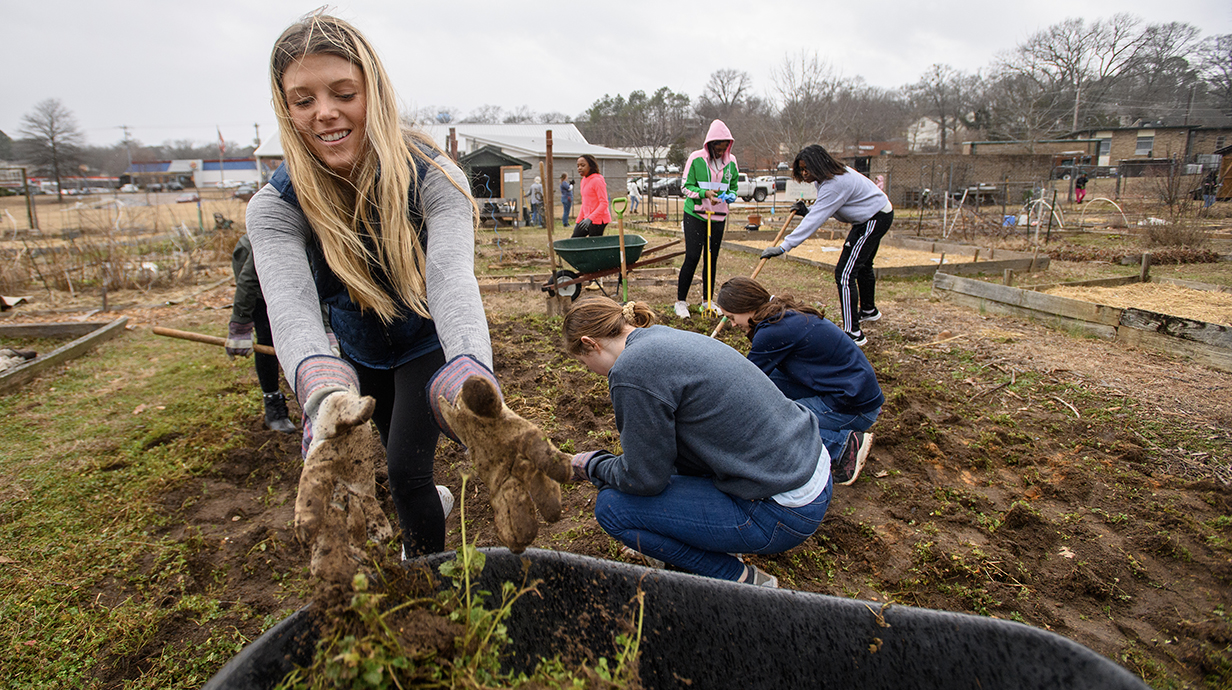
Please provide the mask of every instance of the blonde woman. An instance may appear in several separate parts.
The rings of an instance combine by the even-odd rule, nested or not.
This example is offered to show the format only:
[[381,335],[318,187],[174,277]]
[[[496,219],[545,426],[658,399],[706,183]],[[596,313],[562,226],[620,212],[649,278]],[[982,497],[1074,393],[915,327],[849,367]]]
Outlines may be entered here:
[[[335,17],[310,14],[286,30],[273,47],[270,78],[286,161],[248,204],[247,223],[262,289],[268,303],[276,350],[305,414],[305,458],[313,447],[313,430],[323,405],[332,396],[372,395],[376,403],[372,414],[386,451],[391,491],[402,531],[404,557],[443,551],[446,516],[453,502],[446,489],[434,486],[433,461],[440,428],[450,434],[436,406],[441,397],[454,402],[465,379],[480,375],[496,386],[488,329],[473,268],[476,210],[461,170],[421,132],[403,130],[391,82],[371,45],[353,26]],[[330,320],[343,356],[333,356],[321,320],[318,298],[330,307]]]
[[[778,586],[776,578],[730,554],[741,553],[776,554],[801,545],[820,526],[832,496],[831,453],[819,435],[817,419],[802,405],[786,398],[754,364],[726,344],[696,333],[655,325],[652,311],[642,302],[617,303],[603,296],[577,302],[563,318],[564,349],[594,373],[606,376],[623,452],[591,451],[573,456],[574,480],[591,482],[600,490],[595,503],[595,518],[605,531],[633,550],[695,574],[770,587]],[[832,449],[837,457],[860,452],[856,443]]]

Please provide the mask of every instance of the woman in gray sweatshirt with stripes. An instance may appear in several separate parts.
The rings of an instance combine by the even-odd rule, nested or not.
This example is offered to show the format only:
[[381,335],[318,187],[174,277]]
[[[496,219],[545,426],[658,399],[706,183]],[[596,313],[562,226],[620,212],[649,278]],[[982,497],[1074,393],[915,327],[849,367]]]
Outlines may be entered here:
[[777,586],[777,579],[731,554],[778,554],[801,544],[820,526],[832,495],[831,455],[818,434],[818,421],[805,407],[785,397],[754,364],[726,344],[697,333],[652,324],[655,316],[643,302],[620,304],[602,296],[577,302],[564,317],[565,350],[594,372],[607,377],[623,453],[598,450],[573,456],[574,480],[588,480],[599,489],[594,515],[605,531],[635,551],[695,574],[765,586]]

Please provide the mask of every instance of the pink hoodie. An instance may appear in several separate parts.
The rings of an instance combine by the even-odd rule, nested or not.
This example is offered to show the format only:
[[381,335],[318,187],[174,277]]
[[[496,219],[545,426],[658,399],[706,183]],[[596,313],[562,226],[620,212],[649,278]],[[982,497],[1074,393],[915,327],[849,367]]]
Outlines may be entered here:
[[[689,181],[689,174],[696,159],[702,158],[709,171],[709,182],[720,182],[724,170],[729,164],[731,177],[729,182],[734,182],[738,174],[737,160],[731,152],[734,147],[734,139],[728,127],[720,120],[716,119],[711,123],[702,148],[691,153],[683,170],[682,193],[686,198],[693,201],[692,207],[686,206],[686,211],[695,210],[696,214],[705,214],[708,210],[715,221],[725,219],[729,206],[723,201],[705,199],[704,192],[700,194],[696,191],[686,187]],[[714,141],[733,141],[718,161],[709,158],[708,145]]]

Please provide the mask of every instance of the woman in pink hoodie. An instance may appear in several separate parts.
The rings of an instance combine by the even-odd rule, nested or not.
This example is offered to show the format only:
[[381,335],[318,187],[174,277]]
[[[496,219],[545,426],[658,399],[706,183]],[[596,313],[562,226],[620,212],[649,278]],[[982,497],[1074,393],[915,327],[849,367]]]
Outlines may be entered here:
[[689,318],[687,297],[697,266],[704,252],[707,258],[702,287],[703,311],[719,312],[712,303],[718,252],[722,242],[729,202],[734,201],[738,186],[738,168],[736,159],[731,153],[733,138],[727,126],[720,120],[715,119],[711,124],[702,148],[692,153],[685,166],[682,192],[685,199],[683,228],[686,250],[678,278],[677,301],[674,306],[675,314],[681,318]]
[[581,206],[578,216],[578,222],[571,237],[601,236],[611,219],[605,178],[599,173],[599,167],[595,158],[589,154],[583,154],[577,161],[577,168],[581,181]]

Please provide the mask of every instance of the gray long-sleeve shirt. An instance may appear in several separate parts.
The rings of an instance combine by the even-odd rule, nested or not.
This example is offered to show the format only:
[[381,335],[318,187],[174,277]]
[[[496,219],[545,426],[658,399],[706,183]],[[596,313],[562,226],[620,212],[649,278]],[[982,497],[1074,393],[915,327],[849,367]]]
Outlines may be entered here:
[[789,251],[803,242],[832,217],[844,223],[855,224],[865,222],[882,210],[892,210],[888,197],[875,183],[848,166],[845,173],[824,182],[816,183],[816,198],[802,222],[781,242],[782,249]]
[[[257,270],[269,310],[275,345],[281,365],[293,387],[299,364],[310,355],[332,355],[321,317],[318,297],[306,251],[314,233],[301,209],[287,201],[268,184],[249,200],[246,217],[247,231],[252,242]],[[491,368],[492,352],[487,322],[474,272],[474,230],[471,200],[432,165],[418,188],[428,237],[425,272],[428,307],[447,360],[466,353]],[[464,190],[469,186],[460,169],[445,156],[435,159]]]
[[607,377],[624,454],[599,453],[588,462],[587,473],[597,488],[611,487],[634,495],[655,495],[664,490],[672,474],[709,476],[720,491],[748,500],[763,499],[800,487],[813,476],[823,449],[815,417],[801,405],[786,398],[758,368],[730,346],[703,335],[662,326],[634,329]]

